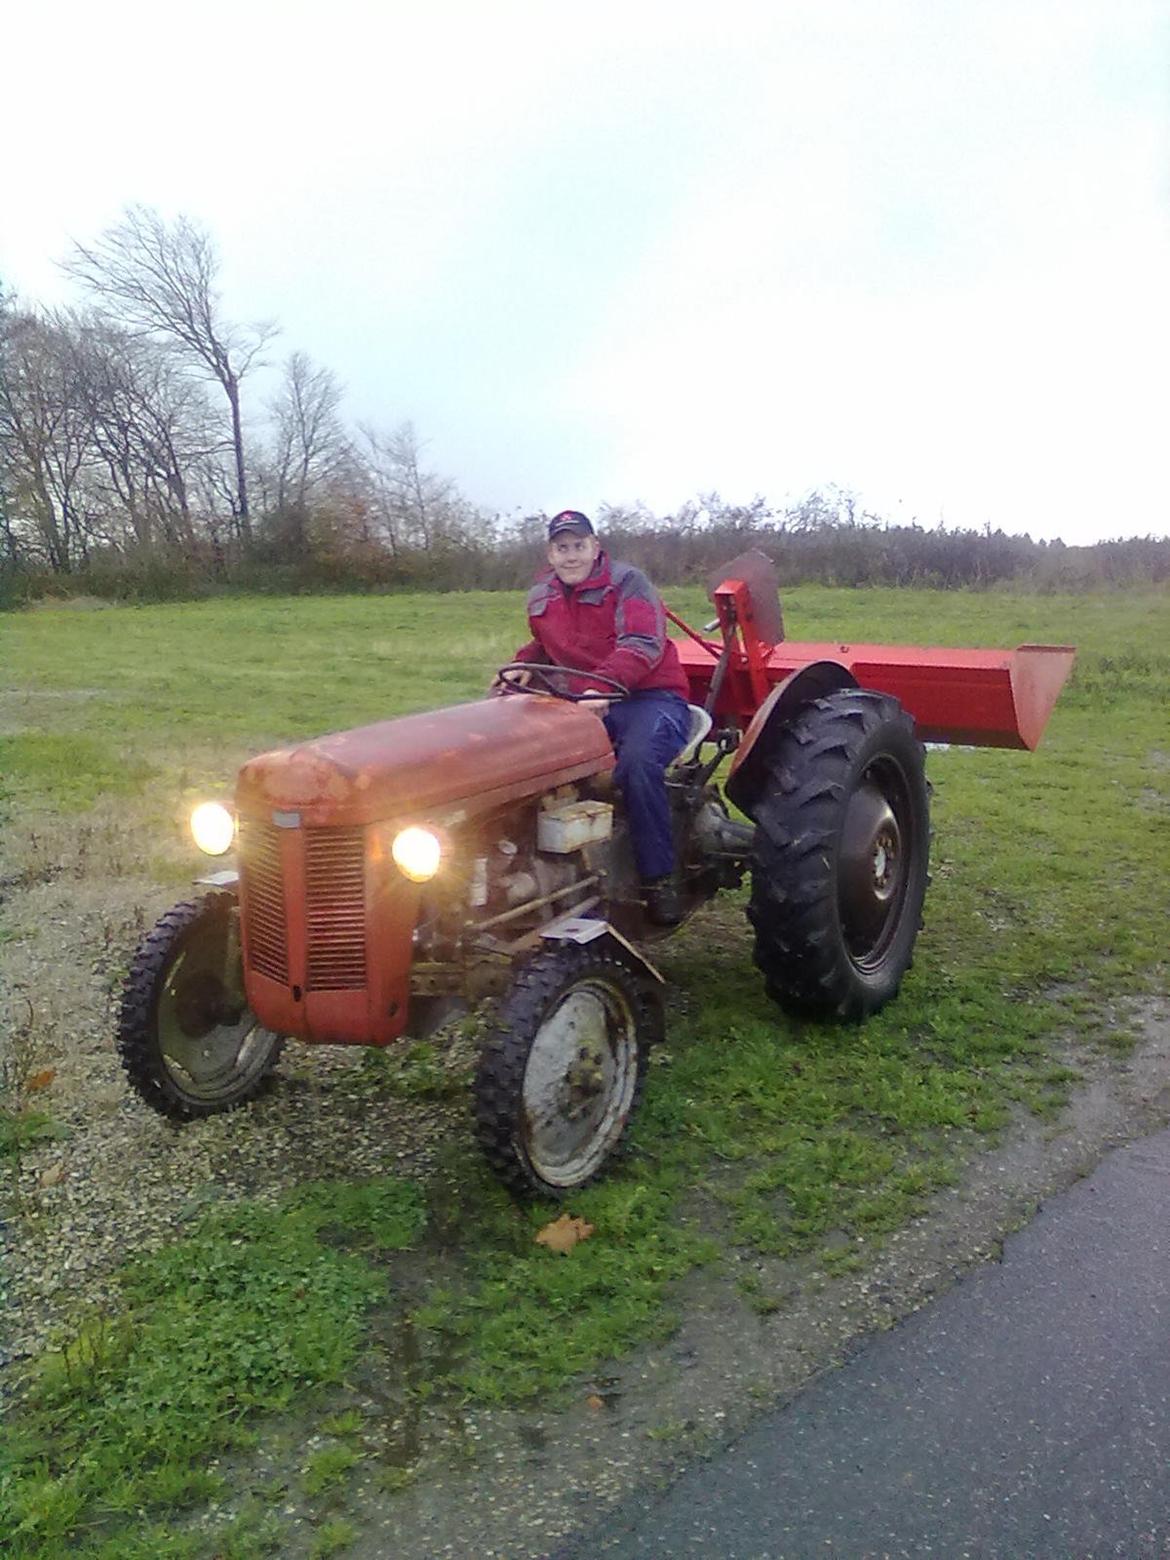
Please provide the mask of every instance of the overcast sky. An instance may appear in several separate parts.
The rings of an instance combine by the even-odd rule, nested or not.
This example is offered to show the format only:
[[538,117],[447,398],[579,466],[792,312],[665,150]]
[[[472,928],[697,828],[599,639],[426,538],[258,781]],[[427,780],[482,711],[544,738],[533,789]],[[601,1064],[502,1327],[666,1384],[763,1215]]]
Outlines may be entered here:
[[72,294],[54,266],[73,238],[92,239],[133,201],[197,218],[220,244],[225,310],[238,318],[278,317],[283,351],[302,347],[346,383],[348,415],[388,426],[412,417],[434,463],[475,501],[511,512],[642,500],[661,512],[711,488],[737,502],[761,493],[778,503],[835,483],[890,519],[992,527],[1073,541],[1170,531],[1170,71],[1170,8],[1161,0],[641,0],[399,0],[298,3],[45,0],[2,23],[0,276],[27,301],[66,302]]

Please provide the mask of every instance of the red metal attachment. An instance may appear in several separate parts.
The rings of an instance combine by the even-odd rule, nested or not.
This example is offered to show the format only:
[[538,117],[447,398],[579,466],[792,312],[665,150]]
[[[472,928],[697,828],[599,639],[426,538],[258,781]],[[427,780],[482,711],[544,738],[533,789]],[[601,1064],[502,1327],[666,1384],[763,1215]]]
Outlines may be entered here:
[[676,642],[694,703],[708,704],[716,718],[746,727],[773,689],[809,664],[831,662],[843,667],[861,687],[895,695],[913,717],[922,740],[994,747],[1035,749],[1076,656],[1073,646],[1022,645],[1013,650],[926,648],[833,642],[792,642],[785,639],[771,563],[760,554],[747,554],[728,567],[728,574],[710,590],[723,642],[709,641],[668,612],[687,637]]

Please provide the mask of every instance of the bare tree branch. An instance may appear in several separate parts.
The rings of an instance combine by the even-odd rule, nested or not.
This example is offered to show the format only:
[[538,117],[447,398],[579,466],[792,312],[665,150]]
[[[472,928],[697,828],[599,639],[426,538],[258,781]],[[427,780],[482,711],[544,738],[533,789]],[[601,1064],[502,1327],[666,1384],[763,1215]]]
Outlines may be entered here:
[[182,358],[219,384],[229,404],[235,479],[232,507],[245,546],[252,542],[240,397],[240,381],[260,361],[259,354],[279,329],[272,321],[244,327],[225,321],[216,284],[219,262],[213,241],[204,230],[182,215],[169,224],[152,208],[139,205],[128,207],[120,220],[91,245],[75,244],[62,269],[83,286],[105,312],[128,329],[172,342]]
[[460,493],[454,482],[424,468],[422,459],[425,448],[411,422],[406,421],[384,434],[365,424],[360,428],[365,444],[365,457],[380,527],[393,554],[413,548],[427,554],[448,553],[456,547],[465,546],[477,535],[476,512]]

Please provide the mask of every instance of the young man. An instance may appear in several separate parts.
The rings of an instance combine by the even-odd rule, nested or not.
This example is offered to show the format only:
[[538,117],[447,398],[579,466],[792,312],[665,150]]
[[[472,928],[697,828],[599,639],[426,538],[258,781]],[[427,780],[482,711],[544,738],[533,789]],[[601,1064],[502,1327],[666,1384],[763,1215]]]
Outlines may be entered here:
[[[565,509],[548,522],[547,567],[530,590],[526,606],[533,638],[516,652],[515,660],[549,663],[581,670],[569,691],[597,693],[581,704],[603,719],[617,755],[615,778],[624,799],[649,919],[670,926],[681,920],[665,770],[686,743],[689,726],[686,680],[673,642],[666,636],[663,604],[645,574],[630,565],[609,560],[586,514]],[[630,692],[624,700],[592,675],[614,680]]]

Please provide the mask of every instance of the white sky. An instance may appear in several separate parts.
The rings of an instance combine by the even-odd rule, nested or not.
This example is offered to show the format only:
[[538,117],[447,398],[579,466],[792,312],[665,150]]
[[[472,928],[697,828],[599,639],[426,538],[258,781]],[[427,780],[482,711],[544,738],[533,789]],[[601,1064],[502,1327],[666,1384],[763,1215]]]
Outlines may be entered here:
[[226,311],[239,318],[279,317],[284,351],[304,348],[348,385],[348,415],[389,426],[409,416],[430,443],[428,457],[475,501],[511,512],[640,500],[663,512],[703,489],[740,502],[760,492],[779,503],[833,482],[892,519],[994,527],[1068,540],[1170,532],[1170,9],[1160,0],[502,0],[298,3],[45,0],[2,23],[0,275],[28,301],[63,302],[73,296],[55,268],[73,238],[92,239],[133,201],[196,217],[221,246]]

